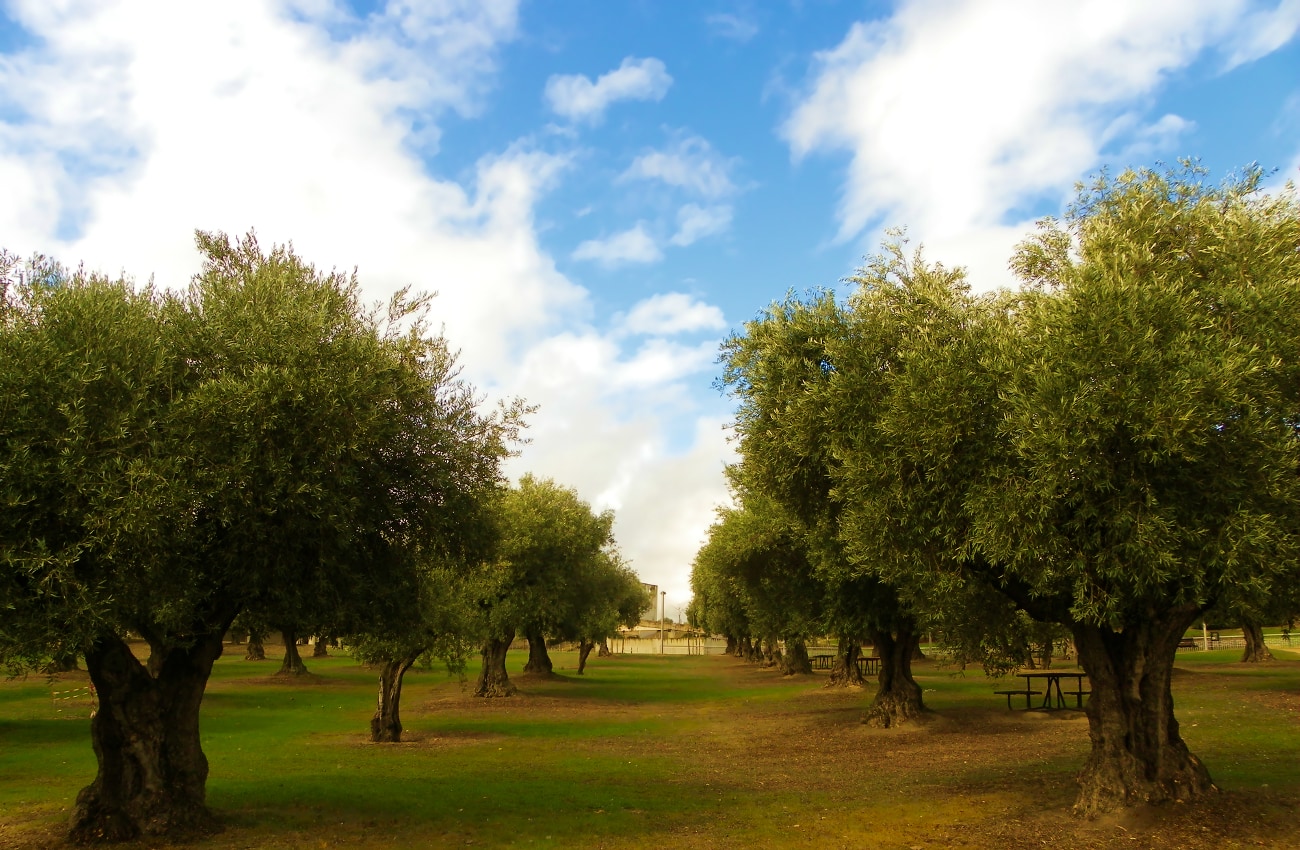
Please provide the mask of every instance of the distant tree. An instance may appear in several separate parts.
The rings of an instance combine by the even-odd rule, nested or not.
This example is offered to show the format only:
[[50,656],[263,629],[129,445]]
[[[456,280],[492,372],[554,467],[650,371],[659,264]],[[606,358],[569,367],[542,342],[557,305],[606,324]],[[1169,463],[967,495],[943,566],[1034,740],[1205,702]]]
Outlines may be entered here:
[[486,569],[480,583],[479,609],[486,638],[482,650],[483,664],[475,694],[484,697],[511,696],[516,690],[505,669],[505,655],[517,633],[529,638],[530,656],[524,671],[547,674],[552,670],[545,639],[580,619],[575,613],[583,594],[580,579],[613,554],[612,512],[597,513],[571,489],[527,474],[519,483],[502,494],[497,504],[498,542],[495,562]]
[[[884,412],[885,395],[869,383],[851,393],[844,389],[852,364],[888,361],[897,327],[861,324],[855,315],[837,304],[832,293],[818,291],[803,301],[793,296],[771,306],[723,345],[724,384],[740,402],[735,426],[743,459],[733,475],[749,491],[772,499],[802,525],[826,587],[845,594],[823,603],[845,630],[864,626],[882,658],[876,695],[864,718],[873,725],[892,726],[920,716],[924,709],[921,689],[911,674],[911,664],[921,634],[916,607],[889,582],[881,580],[870,558],[860,557],[860,543],[843,530],[843,516],[847,503],[836,491],[843,476],[844,455]],[[901,557],[907,545],[901,541],[890,557]]]
[[400,716],[400,705],[404,676],[417,663],[431,664],[436,659],[442,661],[449,672],[463,673],[472,644],[473,620],[472,578],[462,566],[433,565],[423,569],[417,598],[413,599],[413,609],[403,615],[346,637],[351,653],[357,660],[380,667],[378,702],[370,727],[372,742],[400,743],[403,728]]
[[615,634],[620,626],[636,626],[640,619],[640,614],[649,604],[649,594],[637,575],[618,555],[607,547],[600,557],[590,561],[585,575],[579,577],[578,586],[580,595],[573,606],[571,618],[560,625],[554,635],[556,639],[577,642],[579,646],[578,675],[584,674],[587,661],[593,648]]
[[[457,538],[464,493],[498,479],[504,427],[501,419],[482,416],[442,337],[429,334],[421,319],[426,301],[398,295],[385,312],[363,309],[354,278],[318,272],[283,247],[264,253],[251,236],[233,243],[221,234],[198,233],[204,268],[182,297],[82,273],[53,281],[42,265],[17,282],[9,274],[0,308],[0,584],[0,659],[12,667],[28,666],[50,647],[68,642],[81,648],[101,703],[90,729],[100,771],[78,797],[70,834],[79,841],[130,839],[142,834],[178,837],[216,828],[204,799],[208,765],[199,738],[199,704],[226,629],[250,605],[274,618],[302,610],[327,613],[340,626],[383,619],[416,588],[415,550]],[[145,637],[156,661],[147,668],[137,661],[124,637],[129,630]]]

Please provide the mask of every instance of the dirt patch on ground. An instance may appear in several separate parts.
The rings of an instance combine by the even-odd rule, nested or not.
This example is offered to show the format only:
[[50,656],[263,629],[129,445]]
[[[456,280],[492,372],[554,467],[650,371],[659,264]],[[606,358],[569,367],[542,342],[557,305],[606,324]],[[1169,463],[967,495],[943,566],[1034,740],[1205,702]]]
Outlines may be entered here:
[[[662,710],[658,705],[613,704],[574,697],[572,680],[518,677],[527,690],[510,699],[479,700],[464,692],[440,693],[419,707],[430,715],[458,715],[468,707],[540,719],[607,718],[635,713],[651,720],[670,710],[674,721],[692,726],[691,734],[654,738],[655,754],[682,763],[682,783],[755,800],[770,792],[798,787],[809,804],[800,812],[790,811],[791,846],[801,846],[797,832],[829,819],[866,821],[881,814],[881,801],[890,801],[888,831],[845,832],[844,847],[871,846],[906,848],[1044,846],[1079,848],[1289,847],[1299,812],[1291,799],[1275,795],[1219,793],[1195,804],[1140,807],[1089,821],[1072,814],[1076,774],[1089,752],[1087,718],[1079,711],[1008,711],[991,700],[988,708],[949,708],[898,728],[877,730],[861,722],[872,688],[819,688],[811,678],[808,691],[785,700],[746,699],[746,691],[772,685],[776,671],[720,659],[716,671],[737,694],[725,703],[677,704]],[[570,746],[634,757],[646,753],[646,739],[632,735],[572,742]],[[675,837],[696,847],[736,847],[712,833],[683,828]],[[1194,673],[1200,686],[1231,688],[1240,683],[1237,677]],[[1275,691],[1241,695],[1267,704],[1283,699]]]

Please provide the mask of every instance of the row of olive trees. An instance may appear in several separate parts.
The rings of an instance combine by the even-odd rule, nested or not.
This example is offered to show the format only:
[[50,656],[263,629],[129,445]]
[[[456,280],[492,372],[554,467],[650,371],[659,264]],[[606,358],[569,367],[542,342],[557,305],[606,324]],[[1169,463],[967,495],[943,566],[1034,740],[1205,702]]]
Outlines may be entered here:
[[[217,825],[204,802],[208,764],[199,743],[199,706],[223,637],[237,617],[346,638],[381,666],[381,702],[372,731],[379,740],[400,736],[396,699],[402,672],[423,654],[457,658],[464,641],[495,637],[510,619],[500,611],[532,585],[564,574],[569,602],[536,601],[540,619],[515,621],[526,632],[591,641],[614,627],[630,575],[611,543],[608,517],[597,517],[568,490],[530,480],[507,489],[500,469],[527,411],[518,401],[484,416],[474,388],[460,377],[455,354],[425,323],[429,299],[401,292],[383,307],[362,304],[355,276],[319,272],[282,246],[265,253],[251,235],[240,240],[199,232],[203,268],[185,292],[169,293],[0,252],[0,663],[16,673],[82,654],[101,703],[90,729],[99,772],[77,798],[70,837],[82,841],[203,833]],[[513,587],[509,571],[531,550],[521,502],[531,499],[537,514],[563,514],[580,541]],[[141,635],[152,649],[148,664],[138,662],[127,634]]]
[[[1068,629],[1092,686],[1087,713],[1093,750],[1081,774],[1077,809],[1088,812],[1136,802],[1191,798],[1213,789],[1209,773],[1180,738],[1170,686],[1175,650],[1188,627],[1209,611],[1264,612],[1295,593],[1300,563],[1300,209],[1293,191],[1262,194],[1258,169],[1212,187],[1195,166],[1102,177],[1079,195],[1063,222],[1047,220],[1010,263],[1025,285],[1020,291],[972,294],[962,270],[935,265],[893,243],[859,273],[846,303],[827,291],[773,305],[725,344],[723,382],[740,402],[735,424],[742,459],[733,472],[738,508],[724,514],[696,563],[697,606],[712,625],[764,631],[778,625],[753,621],[764,605],[736,605],[768,591],[742,580],[747,568],[792,602],[801,598],[778,585],[816,580],[820,610],[800,610],[828,632],[881,631],[882,679],[871,716],[885,724],[918,715],[922,698],[906,666],[920,624],[948,624],[956,641],[996,648],[1007,622],[1023,618]],[[733,522],[787,529],[800,555],[726,555]],[[780,626],[799,630],[798,616]]]

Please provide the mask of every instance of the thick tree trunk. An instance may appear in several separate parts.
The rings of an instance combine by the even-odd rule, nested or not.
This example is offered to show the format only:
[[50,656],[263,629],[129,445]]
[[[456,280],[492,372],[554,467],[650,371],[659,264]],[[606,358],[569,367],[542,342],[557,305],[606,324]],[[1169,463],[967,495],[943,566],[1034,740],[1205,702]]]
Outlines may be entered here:
[[87,668],[99,698],[99,707],[91,722],[91,737],[99,769],[94,782],[79,793],[70,825],[70,840],[81,843],[130,840],[143,836],[164,836],[170,839],[185,839],[217,831],[217,823],[205,804],[205,784],[209,766],[200,746],[199,709],[212,665],[221,652],[223,628],[195,639],[187,649],[172,649],[161,656],[156,679],[135,657],[127,643],[113,635],[95,641],[86,653]]
[[887,728],[898,725],[921,716],[925,709],[922,700],[922,690],[911,675],[911,664],[914,648],[921,638],[909,623],[892,631],[874,631],[874,645],[881,658],[877,694],[863,718],[868,725]]
[[308,670],[300,655],[297,645],[297,634],[292,628],[281,628],[285,652],[281,667],[276,674],[282,676],[297,676],[306,674]]
[[828,687],[837,686],[841,687],[854,685],[861,686],[866,684],[857,663],[858,659],[861,655],[861,649],[859,641],[842,636],[838,640],[837,652],[831,672]]
[[1276,660],[1265,644],[1261,624],[1249,619],[1242,619],[1242,631],[1245,642],[1245,646],[1241,662],[1252,663]]
[[729,656],[739,654],[739,645],[737,639],[732,635],[728,634],[726,637],[726,643],[725,654]]
[[772,667],[779,664],[781,652],[775,636],[770,636],[763,639],[761,645],[761,654],[764,667]]
[[743,646],[746,660],[752,663],[762,663],[764,660],[764,654],[762,648],[761,641],[750,638],[745,638]]
[[1080,664],[1089,676],[1091,695],[1086,706],[1092,750],[1079,778],[1080,792],[1074,808],[1078,813],[1091,814],[1136,804],[1192,799],[1216,790],[1206,768],[1188,749],[1179,734],[1170,687],[1175,654],[1180,638],[1201,613],[1199,606],[1187,605],[1172,611],[1153,610],[1124,624],[1122,631],[1077,624],[1072,627]]
[[736,642],[736,656],[747,661],[751,660],[752,650],[752,640],[747,636],[739,638]]
[[608,657],[612,657],[613,654],[608,642],[608,638],[602,638],[599,644],[598,657],[604,658]]
[[785,643],[785,651],[781,658],[781,667],[783,675],[789,676],[794,675],[811,675],[812,671],[811,661],[808,654],[806,644],[802,638],[788,638]]
[[262,661],[266,660],[266,656],[263,641],[265,636],[262,633],[250,630],[245,657],[245,661]]
[[412,655],[407,657],[387,660],[381,669],[379,681],[379,695],[377,709],[371,721],[371,742],[382,742],[397,743],[401,741],[402,725],[400,719],[400,701],[403,679],[405,674],[415,662],[417,656]]
[[595,645],[593,641],[581,640],[579,646],[579,659],[577,671],[579,675],[583,675],[588,658]]
[[526,635],[529,646],[529,658],[522,672],[549,675],[553,672],[553,665],[549,655],[543,635],[539,632],[531,632]]
[[482,669],[474,692],[474,696],[487,698],[508,697],[516,693],[517,689],[509,680],[505,664],[506,656],[514,637],[513,629],[502,637],[488,639],[481,650],[482,658]]
[[317,635],[314,640],[312,658],[322,658],[329,657],[328,647],[329,643],[329,638],[322,635]]

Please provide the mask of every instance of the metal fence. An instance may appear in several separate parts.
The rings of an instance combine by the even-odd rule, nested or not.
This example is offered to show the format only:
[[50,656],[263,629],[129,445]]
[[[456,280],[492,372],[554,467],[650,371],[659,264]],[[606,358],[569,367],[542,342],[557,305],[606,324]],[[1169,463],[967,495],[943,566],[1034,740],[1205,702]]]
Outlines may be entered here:
[[613,638],[609,642],[611,651],[618,654],[710,655],[723,655],[726,650],[726,641],[722,639],[693,637],[679,638],[666,638],[662,642],[658,636],[648,637],[629,636]]

